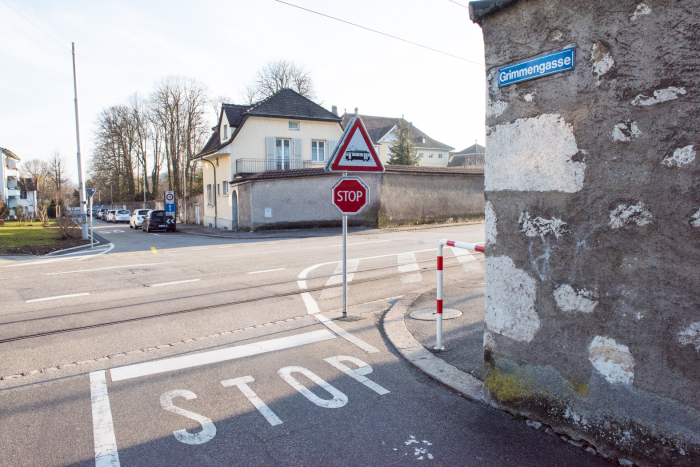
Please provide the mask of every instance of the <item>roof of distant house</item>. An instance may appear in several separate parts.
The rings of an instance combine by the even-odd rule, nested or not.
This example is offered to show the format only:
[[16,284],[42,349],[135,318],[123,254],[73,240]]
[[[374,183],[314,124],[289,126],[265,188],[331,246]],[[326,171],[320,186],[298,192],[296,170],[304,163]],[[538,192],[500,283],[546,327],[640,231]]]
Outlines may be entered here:
[[485,154],[485,147],[478,144],[474,144],[474,145],[468,147],[462,150],[457,152],[451,153],[451,155],[456,156],[456,155],[477,154]]
[[[310,168],[279,170],[271,170],[244,176],[230,181],[231,185],[248,181],[260,180],[325,176],[339,176],[338,172],[326,172],[324,168]],[[459,174],[484,175],[483,168],[451,167],[406,166],[394,165],[385,165],[385,173],[403,173],[419,175],[439,174],[443,175],[448,174]]]
[[[370,138],[374,144],[379,144],[378,142],[402,122],[409,124],[405,119],[401,118],[380,117],[364,115],[358,115],[368,131]],[[431,149],[449,151],[454,149],[454,148],[431,138],[415,126],[411,124],[411,130],[410,135],[416,149]],[[342,127],[344,128],[355,115],[346,113],[342,117]]]
[[21,191],[28,192],[37,191],[37,178],[19,178],[18,186]]
[[0,150],[5,154],[14,159],[19,161],[21,159],[13,153],[13,152],[8,149],[0,147]]
[[[285,118],[303,120],[335,122],[340,123],[340,117],[291,89],[285,88],[265,99],[249,105],[222,104],[219,120],[211,136],[200,153],[194,157],[198,158],[211,154],[231,143],[250,116],[256,117]],[[224,111],[231,127],[236,129],[229,138],[222,143],[219,129]]]
[[493,14],[517,2],[519,0],[482,0],[480,1],[471,1],[469,4],[469,9],[470,19],[474,22],[480,24],[483,18]]

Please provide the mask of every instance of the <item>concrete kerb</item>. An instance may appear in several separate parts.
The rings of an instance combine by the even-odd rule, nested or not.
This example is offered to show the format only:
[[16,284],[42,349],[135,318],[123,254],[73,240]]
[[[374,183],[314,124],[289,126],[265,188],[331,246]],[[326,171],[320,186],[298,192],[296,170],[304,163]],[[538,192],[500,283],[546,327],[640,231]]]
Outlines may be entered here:
[[405,315],[410,306],[425,290],[407,294],[393,305],[386,313],[383,320],[383,328],[389,340],[401,355],[423,372],[444,385],[473,400],[480,402],[484,402],[483,382],[449,364],[436,356],[426,349],[414,338],[405,325]]
[[[45,257],[49,257],[60,256],[68,252],[79,252],[73,250],[78,250],[82,248],[85,249],[85,248],[90,249],[91,245],[87,243],[86,245],[82,245],[75,247],[68,248],[60,250],[54,251],[42,256]],[[94,234],[95,246],[100,245],[106,245],[111,243],[99,235]]]

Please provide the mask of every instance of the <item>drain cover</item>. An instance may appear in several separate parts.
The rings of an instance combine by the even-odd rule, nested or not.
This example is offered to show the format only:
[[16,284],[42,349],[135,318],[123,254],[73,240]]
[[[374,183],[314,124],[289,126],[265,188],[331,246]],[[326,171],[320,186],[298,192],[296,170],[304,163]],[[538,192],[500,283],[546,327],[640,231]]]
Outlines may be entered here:
[[[415,311],[410,314],[411,318],[419,320],[437,320],[436,308],[430,308],[432,309],[427,309]],[[461,311],[455,309],[443,308],[443,320],[452,319],[456,318],[462,315]]]

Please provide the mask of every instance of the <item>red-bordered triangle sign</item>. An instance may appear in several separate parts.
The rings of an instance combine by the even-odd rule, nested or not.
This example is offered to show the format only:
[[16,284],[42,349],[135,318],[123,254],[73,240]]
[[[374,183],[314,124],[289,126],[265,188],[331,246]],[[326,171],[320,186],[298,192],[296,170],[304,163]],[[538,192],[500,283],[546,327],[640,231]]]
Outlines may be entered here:
[[329,172],[339,171],[344,172],[384,172],[384,167],[360,118],[355,116],[348,124],[344,132],[342,137],[326,165],[325,170]]

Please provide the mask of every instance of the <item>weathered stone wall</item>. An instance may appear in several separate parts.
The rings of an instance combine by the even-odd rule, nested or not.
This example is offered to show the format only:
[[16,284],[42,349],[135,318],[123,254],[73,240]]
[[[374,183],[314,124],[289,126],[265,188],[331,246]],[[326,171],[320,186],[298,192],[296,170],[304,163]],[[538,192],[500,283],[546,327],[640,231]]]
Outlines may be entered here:
[[[495,6],[480,20],[485,40],[487,78],[486,203],[487,237],[486,282],[485,387],[493,404],[541,421],[597,447],[601,452],[643,465],[699,465],[700,453],[700,159],[700,0],[661,1],[502,0],[498,2],[473,2],[472,9]],[[496,68],[567,47],[576,46],[576,69],[501,88],[497,86]]]

